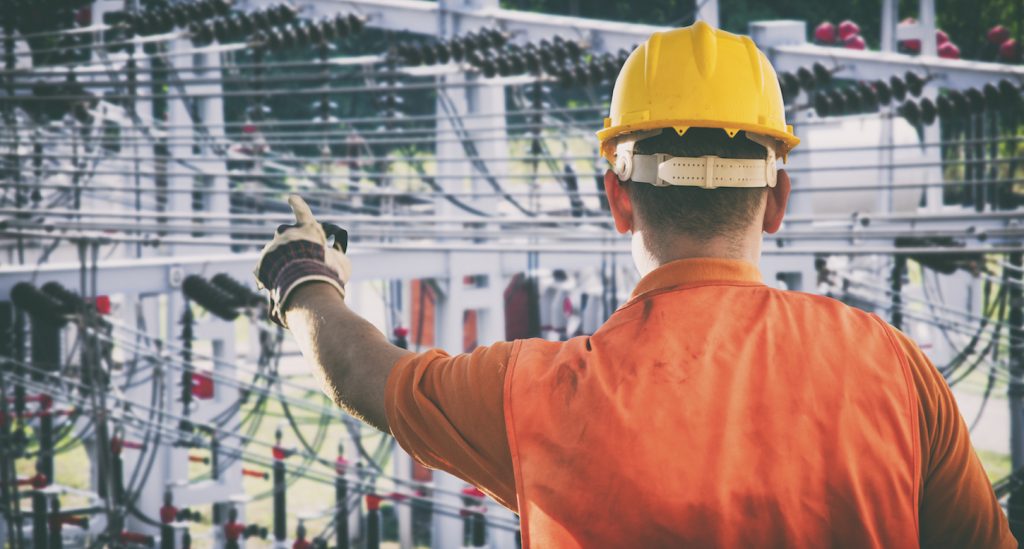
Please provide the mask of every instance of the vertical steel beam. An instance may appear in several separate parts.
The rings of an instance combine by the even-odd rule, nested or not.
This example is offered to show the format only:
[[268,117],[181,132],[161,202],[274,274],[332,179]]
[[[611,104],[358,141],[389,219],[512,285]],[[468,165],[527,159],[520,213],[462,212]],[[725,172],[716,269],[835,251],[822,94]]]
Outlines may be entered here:
[[884,52],[890,52],[895,51],[896,47],[895,33],[896,29],[896,21],[898,16],[897,4],[896,0],[883,0],[881,12],[881,50]]
[[921,50],[921,55],[937,56],[937,46],[935,33],[936,27],[936,23],[935,0],[920,0],[919,7],[919,23],[922,29]]
[[720,26],[719,17],[719,9],[718,0],[694,0],[695,8],[695,20],[701,20],[716,28]]
[[891,275],[891,290],[892,298],[890,324],[899,330],[903,330],[903,297],[902,295],[904,279],[907,271],[907,259],[905,255],[896,255],[893,259],[893,265]]
[[[1009,306],[1008,328],[1010,380],[1008,390],[1008,396],[1010,411],[1010,444],[1012,471],[1017,471],[1024,466],[1024,286],[1024,252],[1009,253],[1008,264],[1002,268],[1009,269],[1007,278]],[[1012,491],[1007,505],[1009,522],[1013,534],[1019,540],[1024,539],[1024,488]]]
[[32,537],[34,549],[49,549],[48,535],[49,531],[47,498],[46,494],[37,488],[32,494],[32,513],[33,521]]
[[287,525],[286,492],[287,488],[285,474],[285,464],[283,459],[275,459],[273,466],[273,532],[275,541],[279,542],[284,542],[287,536]]

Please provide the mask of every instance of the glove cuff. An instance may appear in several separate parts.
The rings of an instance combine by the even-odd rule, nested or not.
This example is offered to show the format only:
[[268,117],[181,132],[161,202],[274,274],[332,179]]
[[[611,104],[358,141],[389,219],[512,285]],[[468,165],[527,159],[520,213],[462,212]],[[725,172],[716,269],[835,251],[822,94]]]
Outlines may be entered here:
[[[292,259],[278,268],[273,279],[273,286],[270,290],[270,301],[269,316],[272,321],[283,327],[287,327],[284,320],[284,312],[289,298],[295,289],[308,282],[316,281],[325,282],[335,288],[344,299],[344,283],[336,271],[327,265],[322,260],[309,258]],[[320,254],[323,255],[323,249],[320,245]]]

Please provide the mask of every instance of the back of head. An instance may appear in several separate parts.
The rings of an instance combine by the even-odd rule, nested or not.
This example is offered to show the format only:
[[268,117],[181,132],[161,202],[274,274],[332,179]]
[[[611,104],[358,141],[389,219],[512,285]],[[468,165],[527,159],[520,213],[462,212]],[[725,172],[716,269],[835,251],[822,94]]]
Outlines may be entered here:
[[[707,242],[716,238],[736,239],[758,218],[765,201],[767,187],[747,188],[720,187],[711,190],[690,186],[657,186],[646,183],[627,181],[624,185],[636,210],[637,216],[645,226],[645,239],[665,240],[675,236],[685,236],[697,242]],[[730,138],[725,131],[715,128],[691,128],[682,135],[670,128],[657,135],[637,142],[634,151],[642,155],[665,154],[675,157],[701,157],[710,155],[722,158],[741,159],[765,159],[767,154],[765,147],[748,139],[744,131]],[[649,241],[648,245],[653,248],[658,243]]]
[[768,188],[776,187],[776,157],[783,157],[800,142],[786,121],[780,86],[772,65],[749,37],[724,32],[698,20],[693,26],[656,33],[634,50],[624,64],[616,80],[604,128],[597,133],[602,153],[629,194],[638,227],[650,252],[672,246],[673,236],[684,237],[690,248],[714,242],[717,250],[728,253],[719,246],[749,242],[759,231]]

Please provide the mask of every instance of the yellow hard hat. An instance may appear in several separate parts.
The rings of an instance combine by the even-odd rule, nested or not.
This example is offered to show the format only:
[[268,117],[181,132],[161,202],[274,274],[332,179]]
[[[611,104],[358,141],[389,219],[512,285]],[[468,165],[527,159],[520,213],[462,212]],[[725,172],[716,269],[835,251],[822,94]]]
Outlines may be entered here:
[[782,96],[776,73],[770,63],[749,37],[737,35],[713,28],[702,20],[691,26],[653,34],[648,40],[633,51],[621,69],[614,86],[609,115],[604,122],[604,129],[597,132],[603,156],[614,163],[616,138],[630,133],[672,127],[681,135],[691,127],[722,128],[732,137],[741,130],[770,137],[778,141],[776,153],[783,157],[800,142],[786,123]]

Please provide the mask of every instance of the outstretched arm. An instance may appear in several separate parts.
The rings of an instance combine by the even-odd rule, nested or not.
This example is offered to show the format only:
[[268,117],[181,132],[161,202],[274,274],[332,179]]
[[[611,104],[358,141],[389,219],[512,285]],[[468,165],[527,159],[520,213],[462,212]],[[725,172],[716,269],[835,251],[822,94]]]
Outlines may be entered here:
[[312,364],[325,392],[341,407],[350,413],[382,431],[390,433],[384,403],[386,382],[394,364],[409,352],[391,344],[378,329],[347,307],[338,291],[326,284],[311,282],[297,288],[287,302],[284,312],[287,325],[297,341],[304,357]]
[[268,291],[270,299],[269,315],[271,320],[289,329],[296,338],[304,356],[312,363],[325,391],[338,405],[384,432],[390,432],[384,406],[386,380],[396,361],[408,352],[390,344],[376,328],[349,309],[343,301],[351,269],[350,262],[346,255],[347,233],[338,226],[319,224],[306,203],[296,194],[288,198],[297,222],[278,227],[272,240],[264,248],[254,273],[259,287]]

